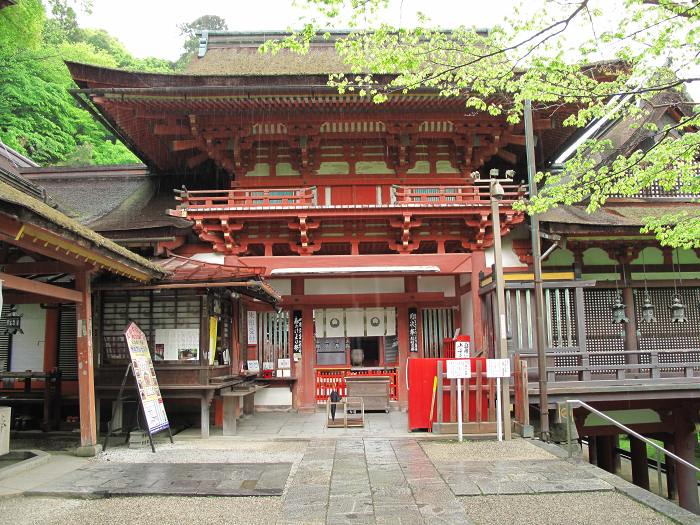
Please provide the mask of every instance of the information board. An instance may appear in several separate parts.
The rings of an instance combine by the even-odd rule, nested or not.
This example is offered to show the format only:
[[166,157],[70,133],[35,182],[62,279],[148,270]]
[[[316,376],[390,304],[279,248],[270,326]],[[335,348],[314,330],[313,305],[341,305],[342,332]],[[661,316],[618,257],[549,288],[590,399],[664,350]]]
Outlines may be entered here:
[[247,315],[247,345],[257,345],[258,342],[257,337],[257,312],[248,310]]
[[470,345],[469,341],[455,341],[455,357],[460,359],[469,357],[469,345]]
[[471,378],[471,361],[468,359],[456,359],[452,360],[446,360],[446,374],[447,378],[451,379],[466,378]]
[[295,362],[299,360],[302,354],[303,338],[302,312],[298,310],[293,312],[292,323],[292,334],[293,338],[292,345],[292,349]]
[[486,359],[486,369],[487,377],[492,378],[497,378],[510,377],[510,359]]
[[132,322],[125,331],[125,336],[131,359],[132,369],[137,385],[149,433],[153,434],[169,428],[169,424],[152,361],[146,336],[136,323]]

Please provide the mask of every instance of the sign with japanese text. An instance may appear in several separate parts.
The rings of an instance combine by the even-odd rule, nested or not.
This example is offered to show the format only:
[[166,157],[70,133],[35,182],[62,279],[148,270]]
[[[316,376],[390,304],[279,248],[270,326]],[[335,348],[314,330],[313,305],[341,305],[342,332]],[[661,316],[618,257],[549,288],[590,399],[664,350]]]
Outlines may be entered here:
[[446,374],[447,378],[451,379],[464,378],[471,378],[471,361],[468,359],[456,359],[452,360],[446,360]]
[[469,357],[470,345],[469,341],[455,341],[455,358],[463,359]]
[[302,324],[302,312],[297,310],[293,312],[293,345],[292,349],[296,359],[296,356],[301,356],[302,350],[303,333],[302,332],[303,327]]
[[250,311],[250,309],[247,313],[247,345],[257,345],[257,315],[255,311]]
[[408,318],[409,340],[409,352],[418,352],[418,314],[416,308],[410,308],[408,312],[409,320]]
[[492,378],[497,378],[510,377],[510,359],[486,359],[486,369],[487,377]]
[[136,323],[132,322],[125,331],[125,336],[131,359],[132,369],[137,385],[140,399],[148,428],[149,433],[153,434],[169,428],[169,422],[166,414],[151,357],[146,336]]

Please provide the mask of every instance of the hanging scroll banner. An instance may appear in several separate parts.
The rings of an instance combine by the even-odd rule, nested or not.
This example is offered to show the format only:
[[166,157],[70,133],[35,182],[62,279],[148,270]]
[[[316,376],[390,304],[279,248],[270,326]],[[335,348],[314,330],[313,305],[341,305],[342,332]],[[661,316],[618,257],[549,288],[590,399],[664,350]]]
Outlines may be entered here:
[[125,332],[125,336],[131,359],[133,373],[136,381],[143,410],[148,428],[148,432],[152,435],[169,428],[169,424],[150,354],[146,336],[136,323],[132,322]]

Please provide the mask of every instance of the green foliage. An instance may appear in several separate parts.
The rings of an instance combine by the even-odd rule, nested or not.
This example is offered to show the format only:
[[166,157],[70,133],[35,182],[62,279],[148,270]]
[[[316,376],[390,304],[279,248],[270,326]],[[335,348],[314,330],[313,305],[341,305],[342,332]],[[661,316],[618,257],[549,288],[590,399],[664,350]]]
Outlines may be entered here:
[[203,15],[192,21],[193,22],[179,24],[178,27],[182,36],[187,37],[183,45],[184,51],[176,63],[176,69],[181,70],[185,68],[197,50],[199,45],[199,40],[195,32],[206,30],[216,31],[227,30],[228,26],[224,19],[216,15]]
[[[388,7],[388,0],[306,0],[302,2],[310,11],[301,30],[284,40],[267,42],[261,49],[273,53],[283,49],[306,53],[310,41],[329,27],[352,27],[349,37],[338,39],[336,46],[353,75],[332,74],[328,83],[342,92],[354,92],[380,103],[393,93],[405,93],[418,88],[433,88],[443,96],[464,96],[467,107],[494,115],[504,115],[511,124],[521,121],[525,99],[533,101],[533,107],[564,112],[566,126],[583,127],[598,119],[615,120],[624,119],[632,129],[645,129],[655,145],[648,152],[634,151],[611,157],[610,145],[594,140],[583,144],[561,173],[540,173],[544,188],[536,199],[522,205],[532,214],[560,204],[584,203],[591,212],[602,206],[611,195],[634,196],[652,184],[700,191],[697,161],[700,157],[700,106],[686,102],[685,85],[700,81],[700,4],[695,0],[626,0],[617,3],[604,0],[542,0],[516,8],[512,18],[484,33],[467,26],[448,32],[432,27],[424,17],[419,27],[409,28],[374,23]],[[686,216],[680,225],[674,217],[648,218],[647,230],[655,232],[662,244],[700,247],[698,220]],[[647,120],[657,104],[679,105],[680,121],[661,126]],[[675,93],[674,102],[659,101],[662,94]],[[387,83],[385,74],[393,75]]]
[[119,41],[103,30],[78,28],[75,8],[89,8],[89,2],[76,3],[65,0],[50,0],[49,5],[53,17],[47,20],[40,0],[20,0],[17,5],[0,10],[0,140],[41,164],[58,164],[73,165],[133,163],[139,160],[87,112],[78,106],[68,91],[74,84],[63,60],[67,60],[104,66],[163,72],[172,71],[172,64],[168,61],[154,58],[138,59],[132,56]]

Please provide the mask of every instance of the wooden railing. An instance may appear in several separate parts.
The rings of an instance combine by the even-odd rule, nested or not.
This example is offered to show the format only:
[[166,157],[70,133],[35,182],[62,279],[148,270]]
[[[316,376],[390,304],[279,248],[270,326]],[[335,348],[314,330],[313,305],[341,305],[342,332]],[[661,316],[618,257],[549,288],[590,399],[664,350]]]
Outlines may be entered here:
[[[646,350],[624,351],[585,351],[565,349],[561,351],[547,352],[547,380],[551,382],[560,381],[584,381],[596,379],[658,379],[670,377],[700,377],[700,349]],[[537,367],[537,354],[520,354],[520,358],[527,359],[530,370],[536,373]],[[574,364],[556,364],[556,359],[567,358]]]
[[[439,205],[481,202],[488,202],[490,198],[490,190],[488,185],[466,185],[462,186],[392,186],[392,204],[412,204]],[[503,186],[505,193],[502,200],[513,201],[521,198],[526,194],[523,186],[507,184]]]
[[327,399],[332,391],[335,390],[343,397],[347,395],[345,378],[348,376],[382,376],[390,378],[390,400],[398,400],[397,368],[392,368],[369,370],[353,370],[349,368],[319,368],[315,370],[315,382],[316,402],[323,402]]
[[187,190],[178,191],[176,199],[181,202],[183,207],[190,209],[200,209],[224,207],[256,207],[261,206],[265,207],[284,206],[311,206],[316,204],[316,187],[305,187],[304,188],[246,189],[212,190],[191,191]]

